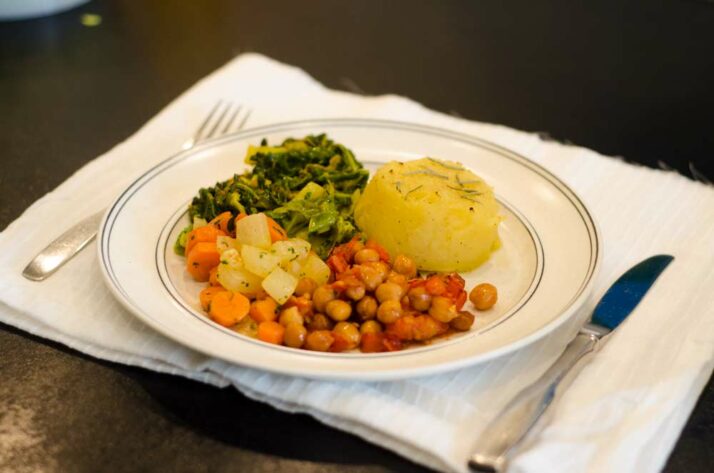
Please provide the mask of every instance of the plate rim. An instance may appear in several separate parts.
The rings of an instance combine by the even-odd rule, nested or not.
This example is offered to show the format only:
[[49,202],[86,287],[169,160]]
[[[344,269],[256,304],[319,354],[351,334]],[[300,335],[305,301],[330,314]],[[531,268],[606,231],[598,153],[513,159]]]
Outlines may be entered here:
[[296,370],[289,367],[271,367],[248,365],[241,366],[279,374],[317,379],[348,380],[386,380],[428,375],[476,365],[517,351],[548,335],[569,320],[576,311],[580,309],[590,295],[597,275],[600,269],[603,255],[602,241],[600,228],[591,211],[580,196],[567,184],[545,167],[515,151],[475,135],[419,123],[384,119],[353,117],[295,120],[254,127],[206,140],[187,150],[180,150],[155,164],[137,177],[122,190],[105,211],[99,228],[97,249],[98,263],[105,282],[116,299],[136,317],[153,329],[175,342],[205,355],[240,365],[233,360],[227,360],[218,353],[209,351],[199,344],[180,338],[132,303],[107,268],[108,255],[105,249],[105,237],[107,233],[107,225],[112,217],[118,216],[117,206],[134,187],[152,173],[186,155],[191,155],[216,146],[263,133],[276,133],[297,128],[318,128],[322,126],[388,127],[417,132],[424,132],[450,139],[478,145],[495,152],[503,157],[513,159],[545,178],[572,202],[580,213],[594,252],[590,259],[587,277],[567,306],[549,322],[528,335],[508,344],[483,353],[423,367],[419,366],[372,372],[333,372]]

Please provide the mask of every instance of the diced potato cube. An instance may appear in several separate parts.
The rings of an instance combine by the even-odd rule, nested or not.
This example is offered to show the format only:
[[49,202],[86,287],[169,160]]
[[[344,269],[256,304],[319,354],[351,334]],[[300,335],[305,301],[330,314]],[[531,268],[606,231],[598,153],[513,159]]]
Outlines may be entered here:
[[227,265],[232,268],[242,268],[242,260],[241,256],[239,252],[236,248],[231,248],[226,250],[221,253],[220,264]]
[[279,257],[272,253],[254,246],[243,244],[241,250],[241,255],[245,269],[261,277],[267,277],[281,262]]
[[236,236],[236,240],[241,244],[254,246],[263,249],[269,249],[271,244],[271,239],[267,219],[264,214],[258,213],[246,217],[236,222],[235,226]]
[[322,285],[328,282],[330,275],[330,269],[325,262],[323,262],[314,252],[310,252],[302,267],[299,277],[305,277],[313,279],[318,285]]
[[291,261],[280,266],[287,272],[299,278],[300,278],[303,271],[302,264],[298,261]]
[[277,267],[263,280],[262,285],[263,289],[274,299],[280,304],[285,303],[295,290],[298,280],[296,277],[288,273],[279,267]]
[[302,263],[308,255],[310,248],[310,243],[304,240],[296,238],[285,240],[277,241],[272,244],[271,251],[274,254],[280,259],[280,263],[283,269],[287,269],[288,264],[292,262],[297,262]]
[[250,317],[244,317],[236,326],[231,329],[243,335],[253,338],[257,338],[257,332],[258,326],[257,322]]
[[225,251],[231,249],[239,249],[237,243],[235,239],[228,236],[218,236],[216,241],[217,249],[221,254]]
[[233,266],[223,262],[219,264],[217,272],[217,279],[223,287],[231,291],[239,292],[248,296],[253,296],[261,289],[261,278],[248,271],[240,266]]

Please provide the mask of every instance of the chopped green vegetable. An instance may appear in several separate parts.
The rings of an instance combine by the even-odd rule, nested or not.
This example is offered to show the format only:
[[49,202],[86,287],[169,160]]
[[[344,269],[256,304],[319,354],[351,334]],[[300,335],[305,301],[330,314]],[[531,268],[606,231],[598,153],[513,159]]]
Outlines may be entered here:
[[187,241],[188,233],[193,230],[193,226],[194,225],[190,224],[184,228],[180,233],[177,238],[173,248],[174,252],[179,255],[183,256],[185,253],[185,249]]
[[288,138],[278,146],[269,146],[265,139],[258,147],[249,147],[245,162],[254,165],[253,169],[209,188],[202,188],[189,206],[189,213],[193,221],[197,217],[210,221],[223,211],[230,211],[234,216],[240,213],[252,214],[264,212],[284,228],[291,237],[300,237],[308,240],[319,255],[325,258],[333,247],[350,239],[357,232],[353,217],[353,208],[370,175],[357,160],[349,149],[332,141],[324,134],[307,136],[300,140]]

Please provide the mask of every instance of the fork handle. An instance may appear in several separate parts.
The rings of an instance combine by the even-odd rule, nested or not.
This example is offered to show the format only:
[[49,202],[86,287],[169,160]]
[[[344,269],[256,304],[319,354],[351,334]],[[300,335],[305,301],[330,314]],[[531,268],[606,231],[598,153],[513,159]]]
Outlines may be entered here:
[[94,239],[98,232],[98,228],[105,210],[103,210],[82,220],[67,230],[39,253],[35,257],[25,268],[22,273],[25,278],[35,281],[42,281],[52,274],[81,250]]
[[522,390],[487,427],[481,435],[476,448],[468,464],[471,471],[478,472],[500,473],[505,471],[509,454],[525,437],[530,432],[553,401],[559,388],[564,389],[574,377],[565,375],[575,375],[585,364],[577,362],[598,348],[599,337],[590,333],[580,332],[551,367],[536,381]]

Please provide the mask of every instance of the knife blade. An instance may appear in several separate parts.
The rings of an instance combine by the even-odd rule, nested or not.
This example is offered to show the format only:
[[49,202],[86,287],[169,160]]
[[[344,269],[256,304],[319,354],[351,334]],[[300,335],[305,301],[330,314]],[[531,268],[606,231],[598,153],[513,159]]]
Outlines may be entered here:
[[473,454],[468,463],[469,468],[475,472],[499,473],[505,471],[509,458],[528,433],[532,432],[557,395],[565,389],[585,363],[578,363],[587,355],[596,352],[607,339],[605,337],[620,325],[636,307],[660,275],[674,258],[669,255],[657,255],[648,258],[631,268],[616,280],[606,292],[596,306],[589,322],[582,327],[578,334],[552,366],[537,380],[517,394],[485,429],[478,440]]

